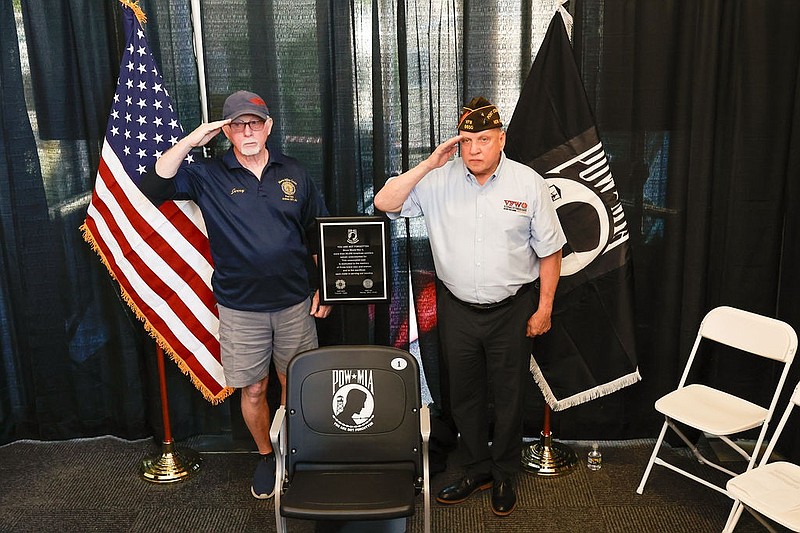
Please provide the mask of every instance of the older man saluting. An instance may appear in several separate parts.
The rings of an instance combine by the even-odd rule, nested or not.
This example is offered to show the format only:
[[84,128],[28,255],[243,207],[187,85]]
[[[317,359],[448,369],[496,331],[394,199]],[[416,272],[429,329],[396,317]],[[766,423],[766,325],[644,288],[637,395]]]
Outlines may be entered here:
[[[461,503],[477,491],[492,488],[492,511],[499,516],[509,515],[517,505],[512,481],[520,468],[522,444],[522,416],[524,381],[529,378],[530,338],[550,330],[553,301],[560,274],[562,248],[566,241],[545,180],[531,168],[506,158],[504,153],[505,135],[497,108],[481,96],[465,105],[457,125],[458,135],[440,144],[428,158],[409,171],[387,181],[374,200],[375,206],[393,218],[424,215],[433,254],[436,272],[444,288],[436,297],[442,348],[449,376],[451,410],[466,457],[466,476],[440,491],[436,500],[443,505]],[[490,446],[488,405],[490,391],[494,402],[494,430]],[[460,157],[450,160],[460,148]]]
[[[274,124],[265,101],[257,94],[247,91],[236,91],[225,100],[222,120],[201,125],[164,153],[142,178],[141,189],[155,203],[170,199],[192,199],[199,207],[205,220],[214,267],[211,284],[218,304],[221,357],[227,385],[241,389],[241,410],[246,424],[263,459],[257,463],[250,491],[255,498],[264,499],[274,495],[275,459],[269,439],[270,411],[266,399],[269,366],[273,359],[281,387],[285,388],[287,364],[293,355],[318,345],[315,319],[329,316],[330,307],[319,305],[319,293],[311,291],[306,260],[315,253],[305,245],[317,240],[306,234],[316,229],[316,217],[327,215],[327,209],[311,178],[298,161],[268,148],[266,143]],[[205,145],[221,132],[228,138],[232,146],[222,157],[181,166],[182,162],[193,148]],[[286,394],[282,389],[282,404]]]

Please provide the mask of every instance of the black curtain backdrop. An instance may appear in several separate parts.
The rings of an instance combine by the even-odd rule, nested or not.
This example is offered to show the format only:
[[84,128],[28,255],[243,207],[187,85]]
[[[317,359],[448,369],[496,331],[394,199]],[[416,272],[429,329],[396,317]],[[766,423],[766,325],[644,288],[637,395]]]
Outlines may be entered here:
[[[731,305],[783,319],[797,328],[800,324],[794,275],[798,267],[796,247],[797,217],[798,87],[800,42],[794,29],[800,20],[800,5],[794,2],[720,1],[684,2],[581,2],[576,18],[575,49],[580,58],[585,83],[625,206],[631,230],[636,282],[638,350],[643,382],[622,394],[642,406],[631,422],[639,434],[649,425],[652,402],[675,385],[703,314],[716,305]],[[719,383],[732,383],[733,390],[757,398],[769,397],[765,385],[775,374],[770,365],[751,365],[720,352],[704,372]],[[784,396],[785,400],[800,375],[796,364]]]
[[[567,7],[575,15],[574,50],[630,226],[636,294],[637,343],[642,382],[606,397],[553,415],[557,439],[653,437],[659,423],[652,402],[676,384],[701,318],[713,306],[728,304],[780,318],[800,328],[800,290],[794,274],[800,269],[800,218],[797,205],[800,159],[800,5],[794,0],[694,1],[575,0]],[[0,0],[0,347],[0,443],[23,438],[60,439],[110,434],[129,439],[162,434],[154,345],[118,295],[118,289],[78,232],[90,197],[121,55],[120,7],[116,1],[61,0],[44,3]],[[438,143],[452,136],[460,106],[472,96],[483,95],[497,104],[506,125],[553,12],[552,2],[441,0],[203,0],[202,13],[209,118],[218,118],[225,96],[238,89],[252,89],[266,98],[277,123],[269,143],[304,162],[316,180],[333,215],[373,214],[372,198],[386,180],[420,162]],[[390,344],[419,351],[436,410],[442,403],[435,317],[435,280],[423,220],[392,222],[392,304],[340,306],[319,326],[321,342]],[[202,118],[188,1],[140,0],[148,19],[145,30],[185,129],[194,129]],[[174,437],[229,432],[235,401],[212,407],[171,362],[166,365]],[[716,352],[707,375],[757,398],[774,371]],[[542,399],[531,380],[525,431],[532,435],[541,427]],[[795,425],[784,442],[795,457],[800,456],[800,431]],[[412,298],[419,337],[415,343],[408,320]],[[212,157],[228,147],[221,138],[208,148]],[[783,396],[800,378],[799,362]]]

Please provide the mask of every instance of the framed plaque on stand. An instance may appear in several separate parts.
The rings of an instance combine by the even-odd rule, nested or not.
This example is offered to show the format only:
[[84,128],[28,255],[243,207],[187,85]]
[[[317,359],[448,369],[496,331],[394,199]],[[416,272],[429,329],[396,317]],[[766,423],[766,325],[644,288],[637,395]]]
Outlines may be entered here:
[[317,219],[319,239],[319,249],[318,264],[320,275],[320,302],[326,305],[348,303],[384,303],[389,301],[389,289],[388,220],[378,216],[359,216],[355,217],[321,217]]

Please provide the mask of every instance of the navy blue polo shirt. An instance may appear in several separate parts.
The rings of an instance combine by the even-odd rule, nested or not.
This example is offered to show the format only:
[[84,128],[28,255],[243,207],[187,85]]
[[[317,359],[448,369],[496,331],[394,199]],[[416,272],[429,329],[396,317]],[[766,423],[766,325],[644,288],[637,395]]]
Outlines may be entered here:
[[223,157],[182,166],[173,179],[162,179],[152,167],[143,177],[140,188],[156,204],[168,199],[191,199],[199,205],[205,221],[214,265],[212,287],[217,301],[225,307],[250,311],[276,311],[299,303],[309,296],[311,291],[308,275],[309,244],[307,235],[315,230],[315,217],[328,215],[322,198],[309,175],[297,160],[273,150],[269,152],[269,161],[260,179],[238,162],[230,148]]

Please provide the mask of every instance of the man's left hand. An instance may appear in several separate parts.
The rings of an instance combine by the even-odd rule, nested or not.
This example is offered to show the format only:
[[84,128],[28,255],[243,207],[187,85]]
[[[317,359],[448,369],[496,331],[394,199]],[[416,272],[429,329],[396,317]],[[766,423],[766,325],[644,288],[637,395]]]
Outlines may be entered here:
[[551,315],[550,313],[540,309],[535,312],[529,319],[527,322],[527,326],[526,335],[529,337],[534,337],[545,333],[551,329]]
[[312,304],[310,314],[317,318],[326,318],[330,314],[331,310],[331,306],[327,305],[320,305],[319,300],[319,289],[314,294],[312,300]]

